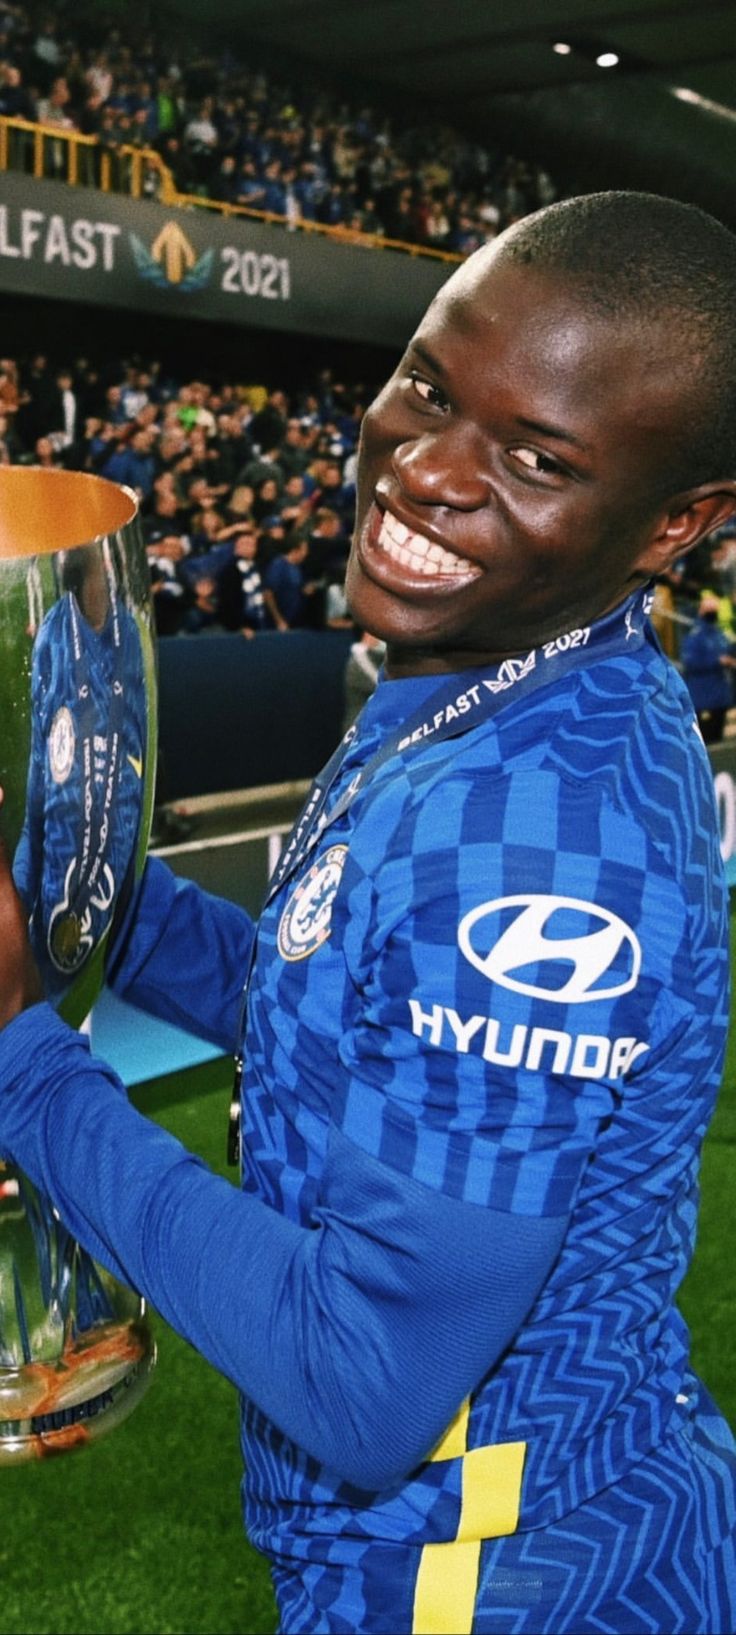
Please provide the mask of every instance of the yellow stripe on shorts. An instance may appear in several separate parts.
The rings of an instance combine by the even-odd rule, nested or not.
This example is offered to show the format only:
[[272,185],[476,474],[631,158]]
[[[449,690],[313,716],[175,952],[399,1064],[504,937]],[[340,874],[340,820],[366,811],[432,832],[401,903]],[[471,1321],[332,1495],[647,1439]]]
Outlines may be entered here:
[[469,1400],[465,1402],[430,1457],[434,1461],[461,1458],[461,1512],[455,1540],[423,1546],[415,1586],[412,1635],[471,1635],[475,1606],[482,1541],[515,1533],[518,1523],[526,1442],[512,1442],[468,1450]]

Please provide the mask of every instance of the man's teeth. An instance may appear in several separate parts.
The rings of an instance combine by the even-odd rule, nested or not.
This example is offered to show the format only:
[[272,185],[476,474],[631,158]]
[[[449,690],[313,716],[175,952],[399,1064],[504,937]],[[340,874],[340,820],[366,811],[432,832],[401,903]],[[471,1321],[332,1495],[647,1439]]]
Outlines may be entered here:
[[391,558],[423,575],[455,574],[459,572],[478,572],[478,566],[413,531],[387,511],[383,515],[378,544]]

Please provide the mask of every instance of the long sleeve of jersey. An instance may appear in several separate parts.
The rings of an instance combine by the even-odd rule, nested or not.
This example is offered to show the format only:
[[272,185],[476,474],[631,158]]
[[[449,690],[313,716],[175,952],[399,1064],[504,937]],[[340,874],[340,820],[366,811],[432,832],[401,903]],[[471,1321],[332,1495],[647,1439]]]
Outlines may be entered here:
[[218,1045],[226,1054],[239,1047],[238,1033],[244,981],[250,958],[254,927],[250,916],[238,906],[204,891],[192,882],[176,877],[160,859],[150,858],[108,971],[109,986],[120,996],[145,1011]]
[[358,1488],[377,1491],[393,1484],[427,1454],[473,1383],[511,1338],[560,1247],[563,1222],[528,1223],[520,1230],[501,1215],[438,1197],[417,1183],[408,1183],[335,1132],[313,1227],[308,1230],[280,1216],[260,1200],[238,1192],[130,1106],[112,1072],[90,1057],[85,1040],[68,1029],[47,1006],[38,1006],[19,1017],[0,1038],[0,1140],[4,1150],[49,1194],[69,1228],[92,1253],[144,1293],[166,1318],[300,1446]]

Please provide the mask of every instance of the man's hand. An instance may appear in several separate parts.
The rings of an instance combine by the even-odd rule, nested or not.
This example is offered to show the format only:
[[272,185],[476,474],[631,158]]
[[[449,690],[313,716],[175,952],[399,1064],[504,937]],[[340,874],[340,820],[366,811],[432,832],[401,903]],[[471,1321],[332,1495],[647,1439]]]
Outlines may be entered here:
[[23,1010],[43,999],[44,995],[39,974],[32,954],[28,935],[27,914],[14,884],[5,843],[0,838],[0,1028],[4,1026]]

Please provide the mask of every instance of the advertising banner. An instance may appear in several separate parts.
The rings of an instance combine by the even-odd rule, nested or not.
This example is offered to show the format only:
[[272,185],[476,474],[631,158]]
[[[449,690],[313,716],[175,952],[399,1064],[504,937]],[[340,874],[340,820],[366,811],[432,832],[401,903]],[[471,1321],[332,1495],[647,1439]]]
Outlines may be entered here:
[[207,208],[168,208],[118,195],[7,173],[0,175],[0,287],[2,291],[203,320],[403,347],[429,302],[455,266],[451,263],[348,243],[243,217],[227,217]]
[[721,842],[721,854],[724,861],[728,881],[731,888],[736,887],[736,740],[709,747],[709,755],[714,775],[714,782],[719,819]]

